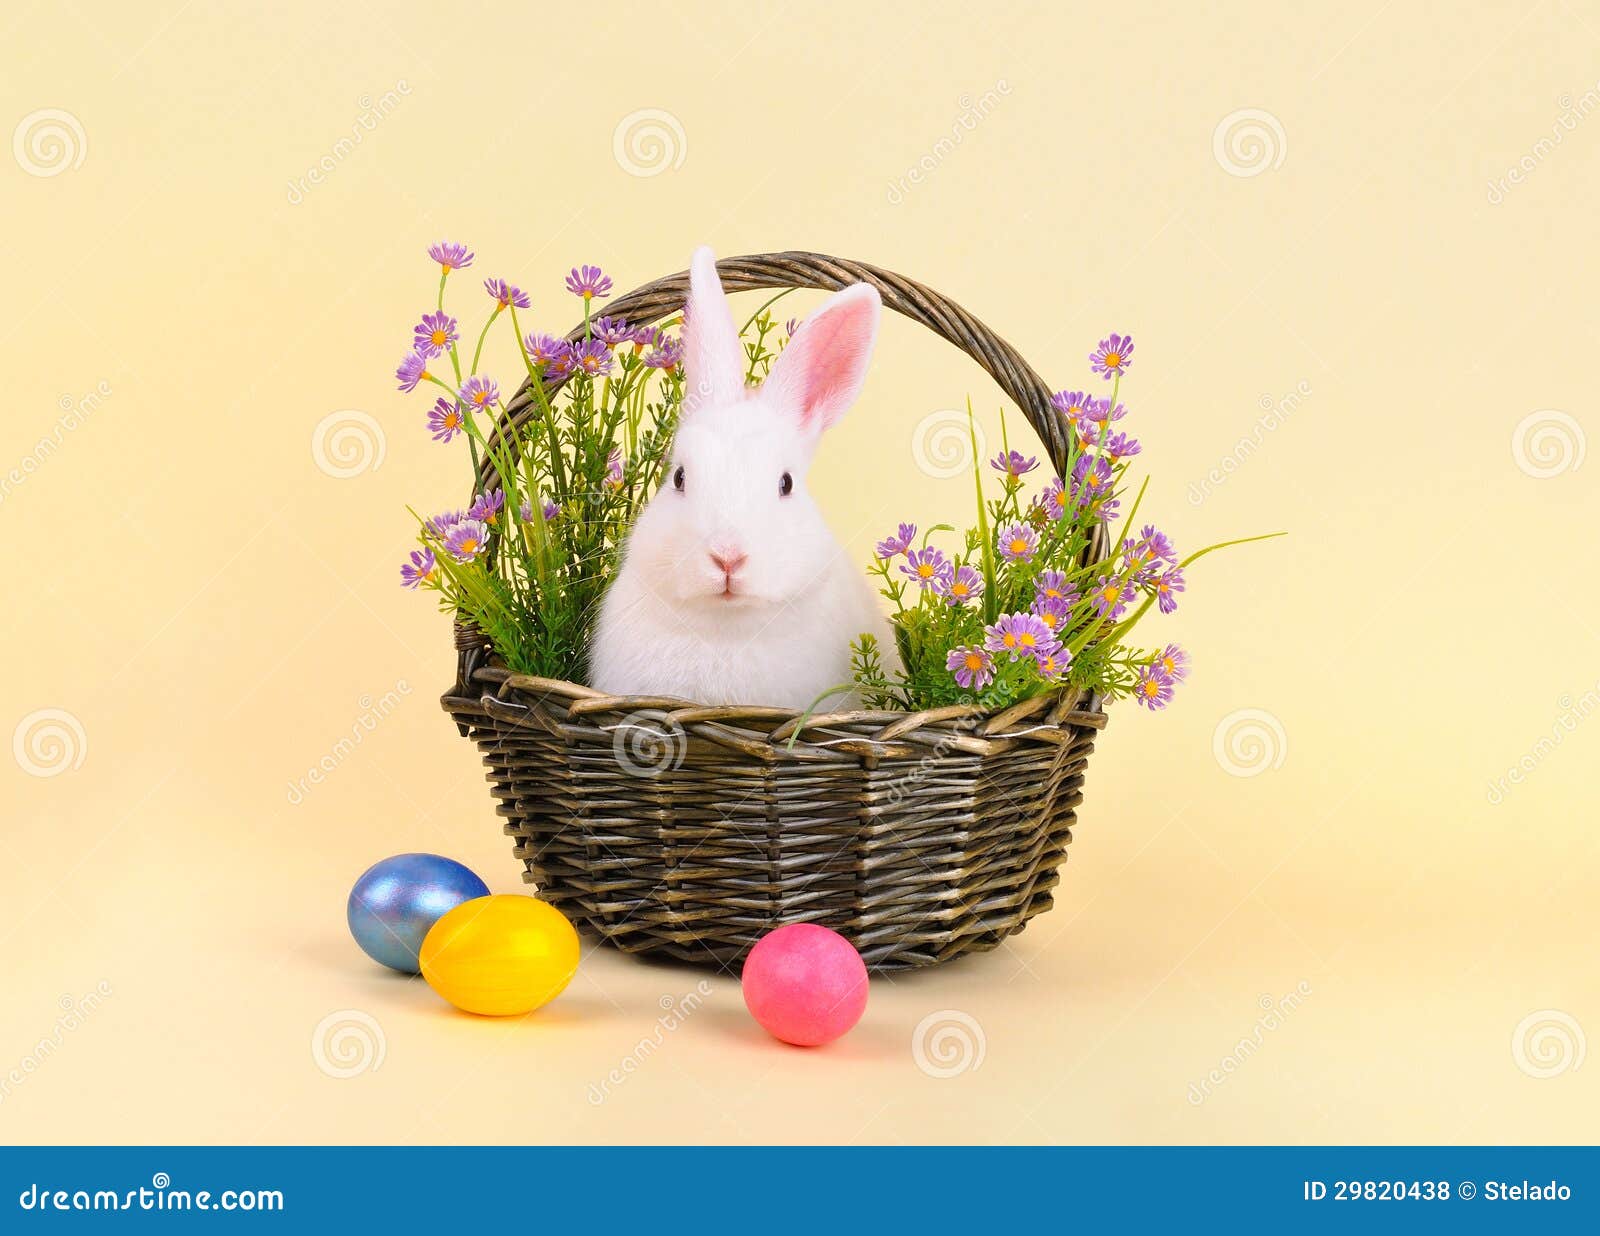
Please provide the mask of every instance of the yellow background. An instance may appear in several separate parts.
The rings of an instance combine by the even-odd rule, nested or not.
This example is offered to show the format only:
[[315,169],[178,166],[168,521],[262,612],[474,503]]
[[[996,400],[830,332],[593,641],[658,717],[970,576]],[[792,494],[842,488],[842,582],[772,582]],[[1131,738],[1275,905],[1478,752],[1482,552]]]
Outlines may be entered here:
[[[1580,459],[1595,413],[1594,202],[1600,190],[1600,7],[1577,3],[1156,6],[601,5],[584,10],[398,3],[117,5],[79,0],[6,9],[0,119],[25,131],[45,108],[70,113],[65,153],[19,146],[1,163],[6,386],[0,469],[24,469],[1,501],[3,741],[43,709],[70,714],[65,765],[49,777],[48,751],[2,759],[0,1076],[4,1141],[1595,1141],[1600,1065],[1581,1061],[1600,1026],[1594,819],[1597,465]],[[389,378],[436,277],[423,248],[445,235],[478,252],[450,302],[475,332],[484,276],[505,274],[535,295],[529,324],[562,331],[576,312],[559,279],[575,262],[600,262],[624,288],[682,267],[697,242],[733,254],[801,247],[871,260],[939,287],[994,325],[1057,386],[1082,385],[1093,341],[1114,328],[1138,339],[1125,394],[1153,481],[1144,508],[1184,546],[1277,528],[1293,535],[1199,563],[1179,613],[1148,634],[1188,644],[1197,670],[1165,716],[1119,707],[1097,754],[1058,906],[999,952],[875,984],[864,1024],[825,1052],[782,1050],[748,1020],[731,978],[596,1102],[593,1091],[701,976],[590,949],[569,992],[528,1020],[479,1022],[365,962],[342,922],[349,883],[379,856],[426,848],[468,861],[500,892],[523,889],[472,752],[433,702],[454,672],[447,619],[396,584],[411,504],[435,509],[462,497],[464,459],[426,437],[423,396],[400,396]],[[999,400],[976,367],[904,322],[890,322],[865,396],[818,461],[814,486],[858,554],[897,518],[964,520],[968,482],[926,475],[913,459],[919,424],[972,395],[991,417]],[[380,427],[382,462],[341,479],[318,467],[311,443],[326,418],[356,410]],[[929,1013],[970,1017],[968,1068],[950,1078],[917,1067],[912,1034]],[[326,1018],[352,1009],[368,1052],[343,1079],[319,1065],[312,1041]],[[614,150],[619,123],[647,109],[669,113],[666,163]],[[289,790],[372,709],[386,714],[299,804]],[[1216,755],[1218,726],[1250,709],[1269,748]],[[1298,990],[1298,1006],[1242,1053],[1269,1003]],[[1260,439],[1198,503],[1192,488],[1255,433]],[[108,989],[77,1028],[57,1032],[63,1004]],[[1215,141],[1238,124],[1259,124],[1265,150]],[[504,333],[490,371],[515,372]]]

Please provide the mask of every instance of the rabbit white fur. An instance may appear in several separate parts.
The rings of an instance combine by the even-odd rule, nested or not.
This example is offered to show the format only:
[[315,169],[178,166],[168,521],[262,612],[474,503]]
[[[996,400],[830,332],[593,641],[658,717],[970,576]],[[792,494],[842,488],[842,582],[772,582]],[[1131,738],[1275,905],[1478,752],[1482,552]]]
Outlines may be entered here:
[[685,338],[685,400],[663,486],[635,520],[618,574],[603,601],[590,658],[591,685],[608,694],[669,696],[710,704],[767,705],[801,709],[850,678],[850,643],[870,631],[888,651],[887,624],[865,572],[842,551],[806,488],[806,475],[820,435],[852,405],[863,384],[882,309],[877,289],[860,283],[835,294],[804,322],[758,389],[745,385],[746,360],[709,247],[693,254]]

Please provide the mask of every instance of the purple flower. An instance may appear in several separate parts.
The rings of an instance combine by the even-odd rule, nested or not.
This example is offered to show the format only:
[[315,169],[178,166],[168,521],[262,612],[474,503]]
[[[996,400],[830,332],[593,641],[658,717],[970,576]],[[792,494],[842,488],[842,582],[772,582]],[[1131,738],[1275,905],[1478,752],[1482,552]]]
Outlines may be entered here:
[[592,339],[585,342],[573,344],[569,353],[574,370],[591,377],[604,376],[610,373],[613,362],[610,350],[604,341],[597,339]]
[[1153,525],[1145,525],[1141,531],[1141,539],[1146,543],[1157,558],[1173,563],[1177,562],[1177,554],[1174,546],[1169,537],[1162,533]]
[[953,567],[941,551],[933,547],[928,547],[921,550],[906,550],[907,561],[899,567],[901,573],[916,581],[922,590],[940,590],[950,582],[953,575]]
[[1163,709],[1170,701],[1173,694],[1174,684],[1172,679],[1163,673],[1154,665],[1146,665],[1139,671],[1134,688],[1134,696],[1141,705],[1153,711]]
[[1070,605],[1064,598],[1036,596],[1032,611],[1057,637],[1065,629],[1070,611]]
[[1155,580],[1154,587],[1159,609],[1163,614],[1170,614],[1177,609],[1177,594],[1185,591],[1185,582],[1181,568],[1173,566]]
[[403,586],[412,589],[432,580],[437,570],[437,563],[433,550],[426,549],[410,551],[409,562],[401,565],[401,577]]
[[632,341],[634,331],[625,320],[619,318],[601,317],[591,323],[591,335],[609,345],[615,346]]
[[916,534],[916,524],[900,523],[897,533],[879,542],[876,547],[877,556],[881,559],[889,559],[909,551]]
[[587,300],[607,297],[613,285],[612,281],[598,266],[584,265],[572,269],[566,279],[566,287],[568,291]]
[[500,278],[485,279],[484,288],[497,302],[497,311],[503,311],[512,306],[524,310],[531,306],[531,298],[519,288]]
[[497,384],[491,379],[477,375],[468,378],[459,391],[459,398],[469,408],[475,410],[488,410],[497,402],[499,397]]
[[471,265],[475,256],[466,246],[446,241],[439,241],[428,248],[428,255],[439,264],[445,273],[453,269],[461,269]]
[[1114,479],[1114,469],[1107,459],[1085,455],[1080,456],[1073,470],[1072,496],[1075,505],[1085,506],[1097,499],[1109,496]]
[[553,357],[543,369],[542,375],[547,382],[554,382],[566,379],[574,372],[574,361],[570,344],[565,351]]
[[623,486],[623,460],[621,448],[614,448],[609,454],[607,464],[607,470],[604,482],[607,487],[619,491]]
[[680,340],[662,334],[657,336],[656,346],[644,356],[643,364],[648,367],[664,370],[672,369],[682,362],[684,347]]
[[457,404],[441,396],[427,415],[427,425],[435,441],[447,443],[464,430],[465,426],[464,415]]
[[570,346],[566,340],[549,334],[539,334],[529,333],[524,340],[529,361],[536,366],[551,363],[569,354]]
[[1031,561],[1038,548],[1038,534],[1029,524],[1019,523],[998,530],[997,539],[997,547],[1002,556],[1010,561]]
[[1089,357],[1093,371],[1108,380],[1113,374],[1121,376],[1130,364],[1134,345],[1132,337],[1113,333],[1100,341],[1098,347]]
[[977,600],[983,595],[985,585],[981,573],[971,565],[963,565],[955,569],[954,573],[945,583],[940,592],[952,605],[963,605]]
[[1140,453],[1142,447],[1140,443],[1123,432],[1117,432],[1109,436],[1100,448],[1113,460],[1119,460],[1132,457]]
[[1064,676],[1070,668],[1072,657],[1068,649],[1063,647],[1055,651],[1035,657],[1037,670],[1041,677],[1051,681]]
[[1190,664],[1188,654],[1177,644],[1169,644],[1156,654],[1152,662],[1153,667],[1174,683],[1185,681]]
[[558,504],[553,501],[546,500],[542,508],[542,516],[546,522],[553,522],[558,518],[560,511]]
[[447,530],[444,537],[444,548],[458,561],[464,563],[471,562],[486,550],[489,534],[488,528],[484,523],[468,518],[454,525]]
[[442,539],[449,529],[463,521],[466,517],[464,512],[458,510],[451,512],[444,512],[429,519],[425,524],[428,530]]
[[1089,409],[1089,420],[1097,424],[1109,421],[1114,422],[1122,419],[1128,414],[1125,405],[1119,403],[1113,408],[1109,399],[1096,399],[1091,401]]
[[466,519],[492,525],[496,522],[505,505],[506,498],[502,489],[496,489],[490,493],[478,495],[468,511]]
[[1100,577],[1090,594],[1090,604],[1100,616],[1113,622],[1120,618],[1137,593],[1132,583],[1108,575]]
[[456,320],[443,312],[425,314],[414,328],[414,350],[425,357],[432,358],[442,354],[454,345],[458,337]]
[[1068,421],[1075,426],[1079,425],[1087,419],[1092,398],[1084,391],[1061,391],[1051,397],[1051,404],[1065,416]]
[[1079,598],[1077,586],[1068,583],[1064,573],[1058,570],[1044,570],[1035,578],[1035,601],[1054,600],[1064,601],[1069,606],[1076,603]]
[[401,392],[410,392],[422,381],[432,377],[427,368],[427,358],[416,351],[411,351],[397,368],[395,375]]
[[1065,487],[1062,478],[1056,477],[1038,498],[1037,504],[1043,511],[1047,519],[1053,522],[1061,519],[1067,514]]
[[1020,612],[1001,616],[997,622],[985,628],[985,645],[990,651],[1008,653],[1013,662],[1024,656],[1035,657],[1059,652],[1059,642],[1048,626],[1032,613]]
[[965,689],[982,689],[994,679],[994,664],[992,654],[986,649],[977,645],[953,648],[947,655],[946,668],[952,672],[958,684]]
[[665,335],[661,328],[655,326],[645,325],[633,329],[630,337],[632,342],[639,347],[648,347],[653,346]]
[[1030,472],[1038,466],[1037,457],[1025,457],[1015,449],[998,455],[991,461],[991,466],[1011,478],[1017,478]]

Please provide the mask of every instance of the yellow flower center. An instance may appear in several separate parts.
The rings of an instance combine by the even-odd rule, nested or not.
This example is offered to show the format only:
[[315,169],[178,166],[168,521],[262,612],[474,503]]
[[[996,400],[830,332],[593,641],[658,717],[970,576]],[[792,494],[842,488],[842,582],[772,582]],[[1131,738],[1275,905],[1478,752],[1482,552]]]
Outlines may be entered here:
[[1161,659],[1160,664],[1165,672],[1170,675],[1174,673],[1176,668],[1174,659],[1171,657],[1165,657]]
[[1036,640],[1034,635],[1030,632],[1024,632],[1018,638],[1022,647],[1029,648],[1036,646]]
[[1103,598],[1108,602],[1114,602],[1120,597],[1120,590],[1113,586],[1103,590]]
[[1010,544],[1010,549],[1013,554],[1020,555],[1028,551],[1028,543],[1025,539],[1019,538],[1014,538]]
[[594,292],[589,289],[585,289],[582,293],[582,298],[586,300],[586,301],[592,299]]
[[478,547],[478,542],[476,538],[468,537],[463,539],[460,545],[462,551],[469,554],[475,552]]
[[444,421],[445,428],[453,429],[460,428],[463,422],[459,409],[453,409],[446,414]]
[[1046,613],[1039,615],[1041,621],[1050,629],[1054,629],[1058,620],[1058,615],[1047,611]]
[[1063,595],[1060,591],[1053,588],[1047,588],[1043,591],[1043,595],[1047,598],[1060,599]]
[[1147,679],[1143,685],[1142,689],[1146,697],[1152,698],[1159,694],[1160,687],[1156,680],[1152,679]]
[[924,562],[918,564],[917,569],[918,577],[922,579],[928,579],[932,577],[934,573],[933,566],[929,563]]
[[1108,352],[1105,358],[1105,364],[1107,368],[1113,368],[1117,366],[1121,363],[1121,358],[1120,353],[1114,352]]
[[431,340],[434,345],[441,346],[445,344],[447,337],[447,333],[441,329],[435,329],[431,335]]
[[957,597],[963,597],[969,594],[969,586],[965,583],[960,581],[956,581],[951,584],[950,591],[951,595]]
[[966,656],[965,661],[965,665],[968,670],[974,671],[978,671],[982,669],[984,664],[981,656],[975,652],[969,652]]
[[1014,634],[1008,632],[1003,638],[1003,642],[1006,648],[1013,649],[1017,646],[1017,639]]

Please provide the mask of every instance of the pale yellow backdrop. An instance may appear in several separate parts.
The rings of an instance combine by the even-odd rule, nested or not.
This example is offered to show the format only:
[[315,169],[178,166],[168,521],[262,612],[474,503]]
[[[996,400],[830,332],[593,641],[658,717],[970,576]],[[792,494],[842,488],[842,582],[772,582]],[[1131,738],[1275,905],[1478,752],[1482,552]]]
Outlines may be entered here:
[[[1600,6],[1568,0],[1481,5],[599,5],[22,3],[0,16],[5,358],[0,517],[6,605],[0,697],[1,1138],[6,1141],[1595,1141],[1600,1065],[1584,1059],[1600,1027],[1593,771],[1600,748],[1595,479],[1595,203],[1600,183]],[[398,395],[389,376],[434,285],[424,246],[445,235],[474,245],[474,276],[506,274],[534,292],[532,323],[565,330],[575,308],[558,283],[572,263],[601,262],[625,287],[679,268],[702,240],[728,255],[796,246],[875,261],[945,290],[996,326],[1057,385],[1080,383],[1095,338],[1127,329],[1139,348],[1125,391],[1153,478],[1146,509],[1184,545],[1281,528],[1290,539],[1205,560],[1161,631],[1192,647],[1197,672],[1166,716],[1119,708],[1097,754],[1058,907],[999,952],[875,985],[864,1025],[826,1052],[782,1050],[748,1021],[731,978],[655,1048],[657,1016],[701,976],[592,950],[562,1000],[526,1021],[479,1022],[364,961],[342,923],[348,884],[375,858],[417,848],[457,855],[502,892],[522,889],[471,751],[433,702],[453,672],[447,619],[396,585],[410,503],[435,508],[462,496],[461,457],[427,440],[421,398]],[[969,489],[917,455],[928,417],[973,395],[991,419],[998,400],[978,369],[902,321],[890,325],[865,397],[818,462],[815,484],[855,551],[897,518],[963,518]],[[327,758],[333,771],[302,795],[290,787]],[[458,308],[487,303],[468,278]]]

